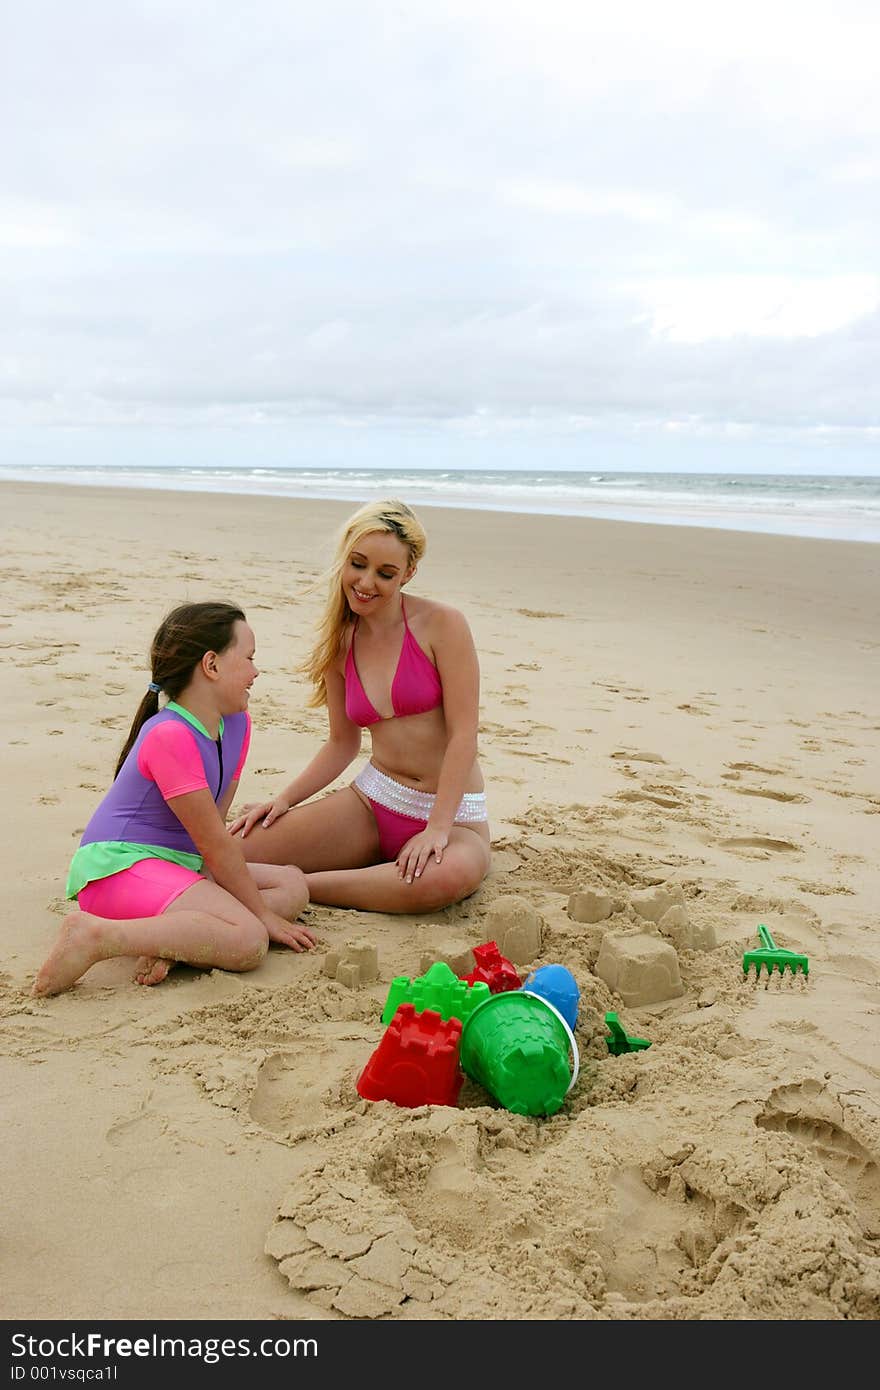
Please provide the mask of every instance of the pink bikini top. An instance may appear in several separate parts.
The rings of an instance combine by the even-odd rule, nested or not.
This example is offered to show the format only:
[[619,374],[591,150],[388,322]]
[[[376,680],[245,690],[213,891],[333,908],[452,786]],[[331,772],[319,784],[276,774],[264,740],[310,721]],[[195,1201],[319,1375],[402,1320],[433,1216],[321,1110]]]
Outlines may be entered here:
[[[391,703],[395,718],[429,711],[441,705],[443,698],[441,680],[436,667],[421,648],[411,633],[406,617],[405,608],[401,599],[405,633],[398,662],[391,688]],[[357,618],[345,664],[345,701],[347,716],[356,724],[365,727],[384,720],[375,709],[365,692],[356,667],[354,656],[354,642],[358,620]]]

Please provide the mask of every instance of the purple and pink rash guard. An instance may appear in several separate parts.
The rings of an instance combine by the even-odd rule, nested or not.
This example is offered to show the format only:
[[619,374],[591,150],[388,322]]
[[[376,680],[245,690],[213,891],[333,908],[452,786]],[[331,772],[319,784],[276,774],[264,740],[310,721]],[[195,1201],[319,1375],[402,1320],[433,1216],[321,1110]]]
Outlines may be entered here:
[[203,860],[190,836],[168,804],[168,799],[207,787],[218,803],[233,781],[239,781],[250,743],[251,721],[247,711],[221,718],[219,739],[215,741],[197,718],[175,702],[171,702],[145,722],[115,781],[89,821],[70,866],[66,892],[71,899],[89,882],[118,872],[145,858],[159,858],[178,863],[199,872]]

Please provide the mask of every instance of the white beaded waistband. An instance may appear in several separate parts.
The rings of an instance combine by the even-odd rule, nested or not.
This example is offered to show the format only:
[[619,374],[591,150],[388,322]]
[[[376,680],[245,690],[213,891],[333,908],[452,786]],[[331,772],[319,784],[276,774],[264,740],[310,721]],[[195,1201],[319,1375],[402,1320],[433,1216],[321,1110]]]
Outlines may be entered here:
[[[436,799],[435,794],[417,790],[400,783],[383,773],[368,761],[353,782],[367,797],[388,809],[413,819],[428,821]],[[488,821],[487,806],[485,792],[464,793],[455,815],[455,823],[478,823]]]

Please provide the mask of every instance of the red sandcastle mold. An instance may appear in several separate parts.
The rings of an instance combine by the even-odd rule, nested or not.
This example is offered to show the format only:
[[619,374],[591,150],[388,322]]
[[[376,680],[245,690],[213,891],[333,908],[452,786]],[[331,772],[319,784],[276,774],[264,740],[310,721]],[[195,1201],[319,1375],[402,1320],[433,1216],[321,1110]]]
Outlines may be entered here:
[[417,1013],[412,1003],[403,1003],[397,1009],[380,1042],[357,1081],[357,1091],[364,1098],[372,1101],[386,1099],[402,1107],[416,1107],[428,1104],[455,1106],[464,1077],[459,1066],[459,1057],[462,1022],[454,1017],[444,1021],[438,1012],[426,1010]]
[[488,984],[491,993],[495,994],[520,989],[522,985],[521,979],[513,964],[501,954],[496,941],[491,941],[473,948],[475,967],[468,975],[461,977],[470,985],[480,982]]

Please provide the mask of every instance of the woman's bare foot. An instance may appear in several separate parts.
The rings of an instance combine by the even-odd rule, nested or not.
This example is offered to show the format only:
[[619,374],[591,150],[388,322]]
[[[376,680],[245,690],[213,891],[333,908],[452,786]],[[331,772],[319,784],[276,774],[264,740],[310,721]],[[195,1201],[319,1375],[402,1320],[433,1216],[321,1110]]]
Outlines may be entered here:
[[46,996],[60,993],[71,987],[93,964],[105,957],[102,948],[102,919],[74,910],[63,919],[55,946],[37,974],[31,992],[32,996]]
[[141,985],[150,986],[159,984],[166,978],[168,973],[180,962],[160,957],[142,956],[137,962],[133,976],[133,981]]

